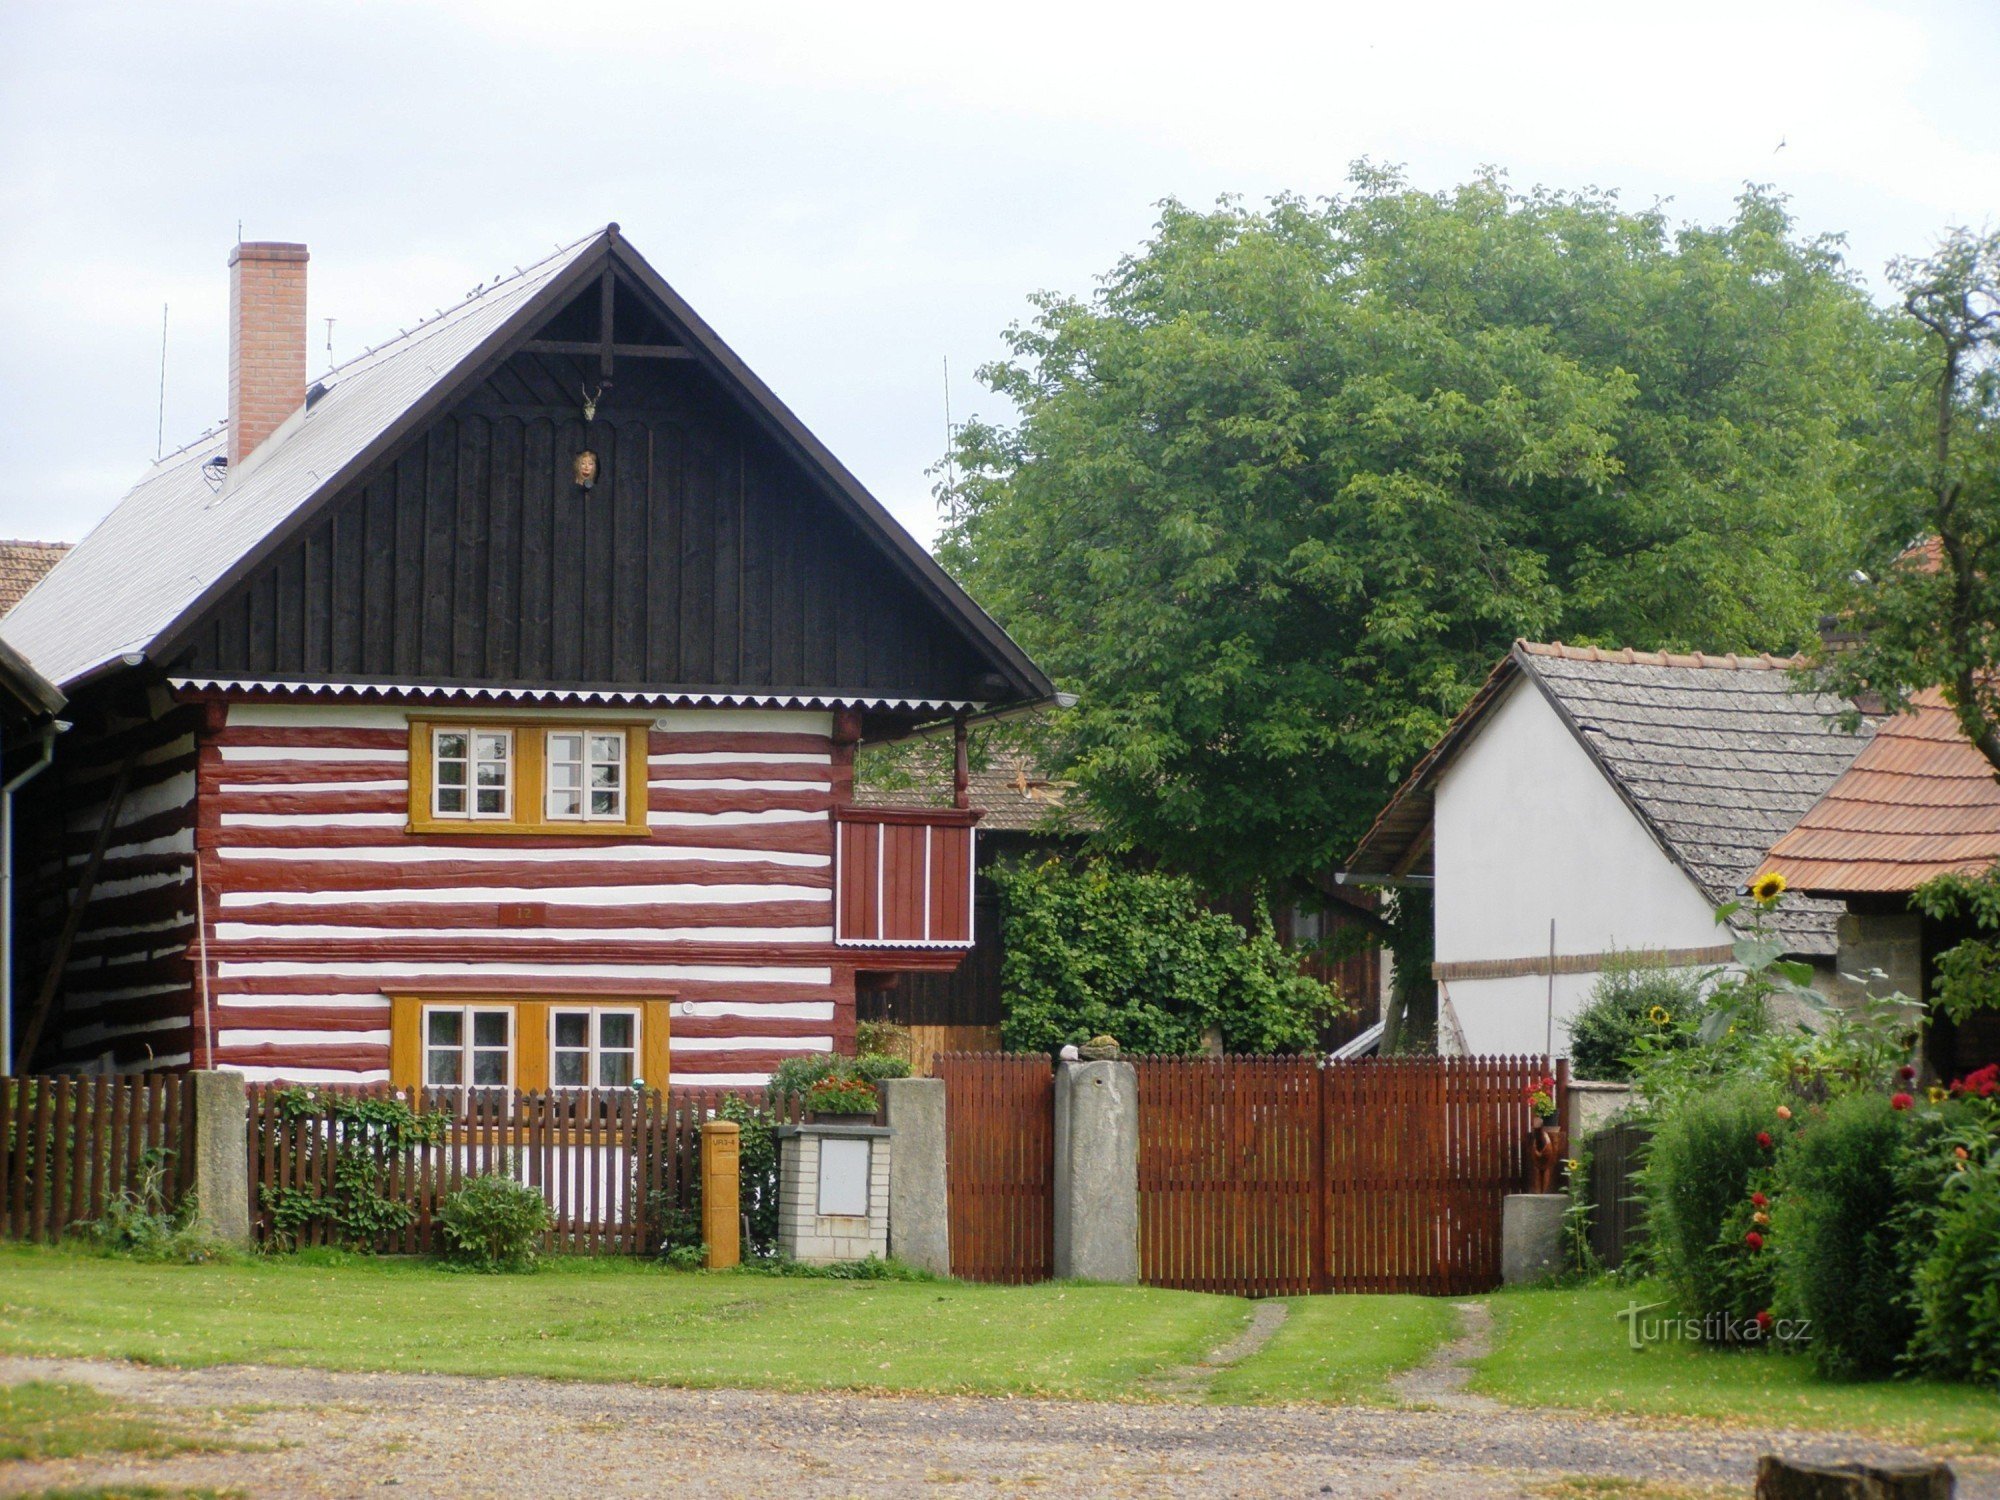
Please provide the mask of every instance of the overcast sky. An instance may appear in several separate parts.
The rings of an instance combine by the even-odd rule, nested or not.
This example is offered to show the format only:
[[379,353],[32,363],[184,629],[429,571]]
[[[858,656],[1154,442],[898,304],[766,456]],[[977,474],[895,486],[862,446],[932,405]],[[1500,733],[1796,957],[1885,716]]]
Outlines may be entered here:
[[1847,232],[1853,261],[1875,279],[1890,255],[1923,250],[1945,225],[1988,222],[2000,187],[2000,117],[1979,83],[2000,71],[2000,7],[1987,0],[1476,3],[1145,6],[1006,4],[681,6],[654,0],[446,0],[341,4],[0,2],[0,536],[78,538],[112,505],[154,454],[162,304],[171,304],[164,427],[172,449],[225,414],[227,253],[236,235],[309,243],[315,366],[352,353],[610,219],[921,539],[936,531],[927,470],[943,452],[945,358],[954,417],[1001,410],[973,379],[1036,288],[1080,292],[1147,233],[1159,199],[1337,193],[1353,157],[1405,163],[1419,186],[1447,187],[1492,162],[1522,185],[1615,187],[1628,204],[1719,218],[1746,178],[1778,185],[1807,229]]

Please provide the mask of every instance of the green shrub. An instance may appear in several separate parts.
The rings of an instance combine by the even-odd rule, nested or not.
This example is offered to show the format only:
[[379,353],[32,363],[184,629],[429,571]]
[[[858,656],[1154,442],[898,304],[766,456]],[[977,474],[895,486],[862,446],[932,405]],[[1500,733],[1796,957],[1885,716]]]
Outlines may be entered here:
[[780,1277],[852,1281],[934,1282],[944,1280],[934,1274],[893,1259],[884,1259],[871,1254],[861,1260],[818,1264],[772,1258],[745,1263],[745,1269],[760,1274]]
[[535,1260],[540,1238],[552,1226],[548,1205],[540,1191],[499,1175],[470,1178],[444,1199],[438,1211],[441,1252],[448,1261],[485,1272],[528,1269]]
[[1102,863],[1075,865],[1051,861],[993,870],[1003,903],[1003,1043],[1011,1051],[1049,1052],[1108,1033],[1129,1053],[1193,1054],[1213,1027],[1229,1051],[1247,1053],[1299,1052],[1315,1047],[1322,1022],[1341,1013],[1345,1005],[1329,988],[1299,972],[1299,957],[1280,946],[1265,915],[1253,933],[1202,904],[1192,883],[1184,877]]
[[1893,1374],[1916,1329],[1911,1284],[1917,1260],[1908,1241],[1911,1214],[1906,1169],[1918,1151],[1918,1123],[1911,1112],[1893,1110],[1887,1096],[1858,1094],[1840,1098],[1813,1114],[1786,1150],[1778,1176],[1773,1222],[1779,1304],[1783,1315],[1811,1320],[1810,1355],[1820,1372],[1842,1379]]
[[1962,1189],[1947,1194],[1938,1222],[1935,1245],[1913,1277],[1918,1323],[1911,1347],[1912,1363],[1942,1377],[2000,1383],[2000,1176],[1988,1170],[1968,1176]]
[[235,1251],[216,1238],[201,1224],[192,1193],[170,1206],[166,1194],[168,1165],[175,1152],[154,1146],[141,1155],[136,1181],[108,1203],[102,1217],[86,1226],[86,1233],[101,1250],[144,1262],[199,1263],[233,1258]]
[[[1770,1306],[1774,1258],[1748,1241],[1749,1234],[1763,1232],[1754,1222],[1753,1192],[1769,1194],[1780,1125],[1771,1093],[1755,1084],[1740,1082],[1686,1099],[1658,1122],[1639,1179],[1646,1203],[1651,1263],[1688,1316],[1750,1320]],[[1773,1143],[1768,1147],[1760,1143],[1760,1134]]]
[[856,1052],[861,1056],[875,1055],[902,1061],[906,1066],[914,1051],[914,1042],[911,1032],[905,1027],[889,1020],[860,1021],[856,1028]]
[[1570,1023],[1570,1053],[1576,1077],[1619,1082],[1632,1076],[1631,1058],[1645,1040],[1673,1047],[1695,1046],[1702,1004],[1702,980],[1698,974],[1620,959],[1606,969]]
[[908,1077],[911,1069],[906,1058],[866,1051],[852,1059],[832,1052],[784,1058],[774,1070],[766,1090],[773,1100],[807,1096],[817,1086],[828,1081],[862,1080],[872,1085],[886,1079]]

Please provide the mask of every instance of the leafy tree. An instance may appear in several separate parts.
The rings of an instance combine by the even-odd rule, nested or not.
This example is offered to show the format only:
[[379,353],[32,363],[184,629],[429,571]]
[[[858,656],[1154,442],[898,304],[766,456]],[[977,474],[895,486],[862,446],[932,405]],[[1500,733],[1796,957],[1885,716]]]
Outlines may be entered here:
[[1881,370],[1896,359],[1894,340],[1828,240],[1797,236],[1780,197],[1749,188],[1728,224],[1674,228],[1661,211],[1629,212],[1604,193],[1516,192],[1494,175],[1436,195],[1411,190],[1396,172],[1361,164],[1345,197],[1198,210],[1167,202],[1152,237],[1085,298],[1040,294],[1033,321],[1010,331],[1012,358],[981,374],[1019,413],[1012,425],[974,420],[957,435],[944,560],[1082,703],[1063,719],[1061,751],[1112,842],[1147,850],[1224,891],[1330,869],[1515,636],[1713,650],[1792,647],[1807,639],[1855,537],[1843,491],[1865,454]]
[[1892,263],[1891,277],[1903,293],[1903,310],[1919,337],[1920,362],[1898,388],[1901,441],[1884,464],[1874,537],[1889,565],[1853,579],[1844,602],[1850,625],[1842,649],[1819,662],[1821,679],[1835,691],[1905,710],[1914,691],[1938,687],[1968,739],[2000,772],[2000,235],[1951,233],[1931,257]]

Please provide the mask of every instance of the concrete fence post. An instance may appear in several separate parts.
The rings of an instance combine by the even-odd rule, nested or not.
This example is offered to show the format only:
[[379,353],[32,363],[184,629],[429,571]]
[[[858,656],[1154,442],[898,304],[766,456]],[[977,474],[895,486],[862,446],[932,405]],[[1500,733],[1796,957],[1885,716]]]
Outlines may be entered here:
[[895,1141],[889,1172],[888,1241],[890,1255],[910,1265],[938,1275],[950,1275],[949,1209],[946,1154],[947,1148],[946,1094],[944,1080],[929,1078],[887,1079],[882,1086],[887,1122]]
[[186,1076],[191,1092],[190,1138],[186,1143],[199,1222],[218,1240],[245,1248],[252,1244],[248,1142],[249,1120],[247,1090],[243,1074],[231,1071],[193,1070]]
[[741,1263],[740,1160],[740,1126],[733,1121],[712,1118],[701,1125],[700,1157],[702,1218],[702,1238],[707,1248],[706,1265],[709,1269],[729,1268]]
[[1138,1120],[1136,1072],[1128,1062],[1059,1063],[1055,1081],[1054,1156],[1054,1273],[1057,1278],[1128,1284],[1138,1283]]

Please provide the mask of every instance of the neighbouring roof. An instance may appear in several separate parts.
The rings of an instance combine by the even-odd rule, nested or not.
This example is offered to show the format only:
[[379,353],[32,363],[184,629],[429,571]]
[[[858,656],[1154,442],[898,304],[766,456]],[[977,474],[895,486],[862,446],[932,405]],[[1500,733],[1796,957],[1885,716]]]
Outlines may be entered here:
[[[990,765],[969,772],[969,801],[972,806],[986,811],[978,826],[982,832],[1086,833],[1095,828],[1095,821],[1081,808],[1071,783],[1045,774],[1024,753],[998,754]],[[858,805],[950,805],[953,797],[949,764],[937,770],[926,767],[908,788],[891,788],[857,781],[853,798]]]
[[1940,692],[1934,689],[1914,695],[1910,712],[1885,719],[1845,772],[1773,847],[1762,868],[1779,871],[1797,889],[1829,896],[1866,893],[1907,893],[1939,873],[1981,871],[2000,859],[2000,782],[1984,756],[1965,738]]
[[[1733,898],[1770,849],[1852,763],[1870,732],[1847,733],[1836,723],[1845,701],[1800,690],[1790,672],[1796,660],[1764,656],[1657,653],[1517,642],[1432,750],[1415,767],[1348,860],[1351,879],[1429,873],[1429,834],[1437,781],[1519,677],[1532,682],[1667,855],[1718,905]],[[1793,953],[1831,952],[1839,904],[1790,895],[1779,909],[1777,929]]]
[[71,543],[5,539],[0,541],[0,615],[10,612],[71,548]]
[[228,448],[220,430],[159,462],[0,626],[0,639],[25,655],[46,677],[64,686],[127,659],[169,656],[204,610],[302,526],[314,511],[409,437],[609,265],[639,285],[666,314],[699,363],[825,486],[828,494],[947,617],[967,633],[1010,684],[1007,701],[1031,701],[1055,692],[1046,677],[619,234],[615,223],[472,295],[452,309],[321,377],[307,403],[215,487],[203,469]]

